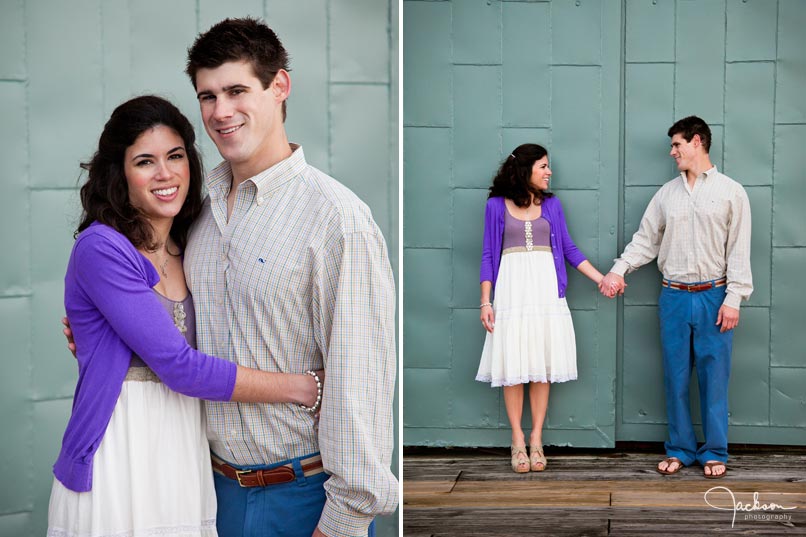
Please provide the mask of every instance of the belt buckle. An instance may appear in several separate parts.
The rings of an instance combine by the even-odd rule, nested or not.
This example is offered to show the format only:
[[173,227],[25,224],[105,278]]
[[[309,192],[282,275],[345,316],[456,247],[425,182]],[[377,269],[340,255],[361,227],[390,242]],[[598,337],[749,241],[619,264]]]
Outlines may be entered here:
[[236,468],[236,478],[239,484],[242,488],[247,488],[247,486],[243,484],[242,480],[241,482],[241,477],[245,475],[252,474],[254,473],[254,470],[237,470]]

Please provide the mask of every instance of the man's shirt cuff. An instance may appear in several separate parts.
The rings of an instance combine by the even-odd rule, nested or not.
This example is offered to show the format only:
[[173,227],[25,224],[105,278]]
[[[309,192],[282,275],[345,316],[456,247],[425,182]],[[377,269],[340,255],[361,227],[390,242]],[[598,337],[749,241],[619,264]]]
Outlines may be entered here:
[[731,307],[735,309],[740,309],[741,300],[741,296],[734,294],[728,291],[722,304]]
[[318,525],[320,531],[329,537],[361,537],[367,535],[368,528],[374,518],[372,515],[366,515],[354,512],[344,505],[340,505],[329,498],[326,502]]

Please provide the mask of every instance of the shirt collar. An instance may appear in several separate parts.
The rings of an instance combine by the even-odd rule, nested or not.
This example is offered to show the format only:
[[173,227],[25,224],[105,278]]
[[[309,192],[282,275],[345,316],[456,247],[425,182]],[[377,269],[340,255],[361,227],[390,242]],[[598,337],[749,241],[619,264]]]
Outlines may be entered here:
[[[271,192],[301,174],[307,166],[302,146],[298,144],[290,143],[292,154],[287,158],[277,163],[269,168],[246,180],[254,183],[259,198],[266,194]],[[223,195],[228,191],[232,182],[232,170],[229,162],[225,160],[213,169],[207,176],[207,186],[210,193],[216,192]]]
[[[705,171],[697,177],[697,179],[702,178],[703,180],[712,177],[718,173],[717,167],[714,165],[709,169]],[[686,173],[685,171],[680,173],[681,180],[687,185],[688,183]]]

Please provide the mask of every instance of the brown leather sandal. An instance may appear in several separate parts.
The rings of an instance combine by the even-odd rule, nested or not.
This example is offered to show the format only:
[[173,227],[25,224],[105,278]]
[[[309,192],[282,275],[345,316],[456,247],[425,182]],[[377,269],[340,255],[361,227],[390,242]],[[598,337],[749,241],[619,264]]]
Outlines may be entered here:
[[[707,479],[719,479],[724,477],[727,473],[727,468],[726,464],[720,461],[708,461],[703,466],[703,476]],[[722,466],[725,470],[721,474],[717,475],[714,474],[714,466]],[[706,475],[704,471],[707,467],[711,473]]]
[[[656,471],[661,474],[666,475],[672,475],[678,473],[684,466],[681,460],[675,457],[667,457],[662,462],[667,462],[667,468],[663,470],[656,465]],[[673,464],[677,464],[677,467],[673,470],[667,469]]]
[[526,451],[526,446],[517,446],[511,445],[511,466],[513,471],[517,473],[526,473],[530,471],[529,464],[529,460]]

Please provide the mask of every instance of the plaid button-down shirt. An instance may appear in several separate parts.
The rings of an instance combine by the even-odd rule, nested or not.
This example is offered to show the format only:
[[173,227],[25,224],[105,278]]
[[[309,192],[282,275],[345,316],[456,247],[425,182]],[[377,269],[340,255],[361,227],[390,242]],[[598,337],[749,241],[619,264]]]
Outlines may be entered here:
[[751,230],[751,217],[748,197],[744,189],[739,183],[717,171],[716,166],[697,176],[693,189],[689,187],[685,173],[663,185],[652,198],[644,214],[638,230],[610,271],[623,276],[658,257],[658,267],[666,279],[690,283],[727,278],[725,305],[738,309],[742,299],[747,300],[753,291],[750,258]]
[[270,464],[321,450],[325,470],[333,476],[325,483],[328,498],[319,526],[328,536],[363,535],[374,515],[393,512],[398,503],[397,482],[389,468],[393,446],[392,404],[396,371],[394,326],[395,290],[385,242],[366,205],[341,184],[306,163],[302,149],[294,145],[292,156],[240,184],[231,216],[227,220],[227,198],[232,180],[231,168],[225,161],[208,175],[208,198],[192,231],[185,257],[185,271],[196,307],[198,349],[245,366],[268,371],[295,373],[325,367],[326,377],[318,432],[313,417],[296,405],[206,402],[210,448],[221,458],[240,465]]

